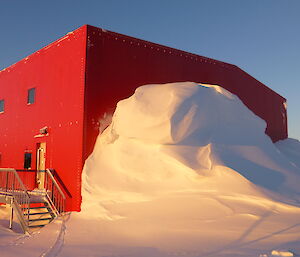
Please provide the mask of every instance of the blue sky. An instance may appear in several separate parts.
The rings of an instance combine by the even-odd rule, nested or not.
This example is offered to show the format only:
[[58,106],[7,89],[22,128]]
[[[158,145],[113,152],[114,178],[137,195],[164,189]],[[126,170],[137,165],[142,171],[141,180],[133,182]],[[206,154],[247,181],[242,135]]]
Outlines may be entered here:
[[300,23],[300,0],[294,0],[174,0],[170,1],[162,0],[140,1],[132,0],[54,0],[50,1],[34,0],[0,0],[0,20],[1,24],[0,37],[0,70],[10,65],[60,37],[84,24],[89,24],[132,36],[235,64],[286,98],[288,102],[289,136],[295,138],[300,139]]

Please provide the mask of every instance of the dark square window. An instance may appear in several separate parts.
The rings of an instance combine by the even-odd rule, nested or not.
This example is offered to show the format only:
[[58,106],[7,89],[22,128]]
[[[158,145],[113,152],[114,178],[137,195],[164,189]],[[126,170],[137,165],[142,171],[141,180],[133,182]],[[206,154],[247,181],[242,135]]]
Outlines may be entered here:
[[32,88],[28,90],[28,94],[27,101],[28,104],[33,104],[35,101],[35,88]]
[[2,100],[4,99],[0,100],[0,113],[3,112],[4,112],[4,100]]
[[27,153],[27,151],[24,155],[24,169],[31,169],[32,155],[31,153]]

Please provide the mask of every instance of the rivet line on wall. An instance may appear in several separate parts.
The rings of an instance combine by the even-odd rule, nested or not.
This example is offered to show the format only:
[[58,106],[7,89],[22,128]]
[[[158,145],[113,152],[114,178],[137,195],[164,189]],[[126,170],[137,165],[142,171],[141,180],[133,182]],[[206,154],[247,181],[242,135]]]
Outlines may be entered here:
[[187,58],[196,62],[205,63],[216,65],[220,65],[220,67],[227,69],[235,69],[229,64],[223,63],[220,61],[215,61],[209,58],[198,56],[196,54],[188,53],[180,53],[180,50],[174,49],[174,51],[167,49],[168,47],[165,49],[158,47],[157,48],[157,44],[149,42],[148,42],[141,44],[142,43],[138,42],[137,43],[138,39],[131,40],[129,41],[126,36],[123,37],[126,37],[122,39],[122,35],[119,36],[121,37],[117,37],[108,33],[99,33],[99,36],[104,36],[109,39],[110,38],[116,40],[120,40],[124,43],[128,42],[130,45],[135,46],[142,46],[145,48],[149,48],[153,50],[160,51],[162,51],[171,55],[176,55],[178,56]]

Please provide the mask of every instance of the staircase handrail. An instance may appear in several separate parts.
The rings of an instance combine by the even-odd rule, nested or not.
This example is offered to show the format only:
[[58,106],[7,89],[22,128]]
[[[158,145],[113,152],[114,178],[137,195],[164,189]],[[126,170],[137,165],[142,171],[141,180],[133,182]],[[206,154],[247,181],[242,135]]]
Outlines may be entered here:
[[62,190],[64,193],[66,197],[72,198],[72,195],[67,187],[63,181],[58,173],[55,169],[49,168],[49,169],[59,186]]
[[64,200],[66,199],[65,195],[56,181],[50,170],[51,169],[46,169],[46,171],[49,176],[53,182],[55,186],[60,193]]
[[[20,185],[22,190],[26,193],[26,194],[30,199],[30,196],[27,189],[19,176],[16,170],[12,168],[0,168],[0,172],[10,172],[14,174],[14,176],[18,181]],[[13,186],[10,190],[13,192],[14,191],[14,187]],[[6,190],[8,187],[8,185],[6,185]]]
[[[29,216],[28,214],[26,219],[22,213],[21,208],[23,208],[24,212],[25,213],[29,214],[30,202],[30,196],[26,187],[19,176],[16,170],[12,168],[0,168],[0,172],[6,172],[6,183],[5,187],[6,191],[7,192],[11,193],[12,197],[11,205],[12,205],[17,212],[17,216],[19,220],[24,233],[28,232]],[[8,174],[12,172],[13,176],[12,182],[13,183],[9,184]],[[19,188],[15,188],[15,178],[18,182]],[[11,223],[13,217],[11,215]]]
[[46,195],[54,211],[58,215],[65,212],[65,209],[66,197],[53,175],[51,171],[51,169],[46,169],[45,186],[46,191]]

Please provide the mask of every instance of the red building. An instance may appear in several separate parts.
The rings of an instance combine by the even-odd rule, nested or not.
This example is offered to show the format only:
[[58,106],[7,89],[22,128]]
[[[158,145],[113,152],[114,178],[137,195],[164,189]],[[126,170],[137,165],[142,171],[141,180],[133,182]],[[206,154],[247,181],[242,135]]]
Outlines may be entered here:
[[[261,83],[236,66],[215,60],[108,31],[87,25],[85,25],[0,72],[0,167],[13,167],[19,169],[30,169],[35,170],[49,168],[54,168],[65,185],[65,189],[70,192],[67,202],[67,210],[80,210],[81,200],[81,173],[84,162],[92,151],[99,129],[101,118],[108,113],[113,113],[116,103],[120,100],[130,96],[138,86],[151,83],[162,83],[184,81],[191,81],[219,85],[237,95],[253,112],[266,121],[267,125],[266,132],[274,142],[287,137],[287,123],[285,102],[284,98]],[[32,187],[37,186],[33,175]]]

